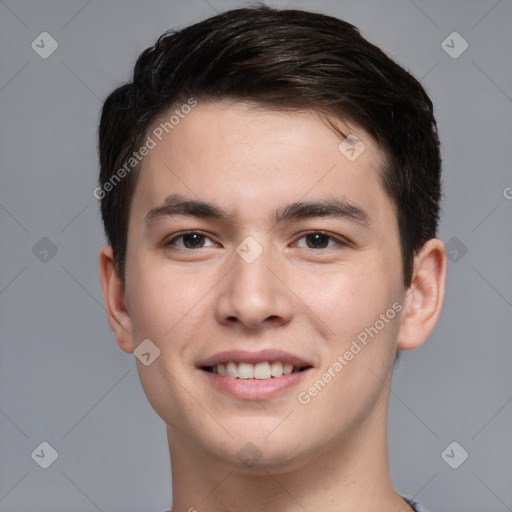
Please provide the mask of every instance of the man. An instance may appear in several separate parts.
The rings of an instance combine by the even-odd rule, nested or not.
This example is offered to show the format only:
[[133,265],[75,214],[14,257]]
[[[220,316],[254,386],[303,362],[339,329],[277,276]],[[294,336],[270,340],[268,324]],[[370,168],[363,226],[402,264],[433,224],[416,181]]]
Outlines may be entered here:
[[108,319],[121,349],[136,355],[140,380],[150,403],[166,424],[172,468],[173,512],[262,511],[422,511],[420,504],[394,491],[389,474],[386,436],[389,389],[397,351],[416,348],[426,340],[438,318],[443,300],[446,265],[445,247],[436,236],[439,212],[441,158],[432,104],[421,85],[348,23],[321,14],[261,7],[232,10],[176,32],[171,31],[139,56],[131,82],[116,89],[104,102],[99,135],[100,185],[96,190],[109,243],[100,253],[100,268]]

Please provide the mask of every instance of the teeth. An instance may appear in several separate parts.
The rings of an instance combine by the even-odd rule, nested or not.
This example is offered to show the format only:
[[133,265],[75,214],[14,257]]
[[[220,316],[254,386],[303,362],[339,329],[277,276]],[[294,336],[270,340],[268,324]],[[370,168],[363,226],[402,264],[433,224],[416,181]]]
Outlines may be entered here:
[[222,363],[212,368],[214,373],[232,378],[265,380],[273,377],[275,378],[294,373],[298,373],[302,367],[295,367],[289,363],[284,363],[277,361],[271,362],[265,361],[255,365],[248,363],[240,362],[242,363],[229,362],[225,364]]
[[283,375],[283,366],[281,362],[273,362],[271,365],[271,373],[272,377],[279,377]]
[[238,368],[235,362],[228,362],[226,366],[226,375],[229,377],[233,378],[237,378],[238,376]]
[[238,378],[243,379],[252,379],[254,376],[254,372],[255,368],[252,364],[246,363],[239,363],[238,366]]
[[270,363],[266,362],[262,362],[264,363],[259,363],[254,366],[254,378],[264,380],[262,379],[267,379],[271,378],[271,374]]
[[288,374],[292,373],[293,369],[293,365],[288,363],[283,365],[283,372],[284,374]]

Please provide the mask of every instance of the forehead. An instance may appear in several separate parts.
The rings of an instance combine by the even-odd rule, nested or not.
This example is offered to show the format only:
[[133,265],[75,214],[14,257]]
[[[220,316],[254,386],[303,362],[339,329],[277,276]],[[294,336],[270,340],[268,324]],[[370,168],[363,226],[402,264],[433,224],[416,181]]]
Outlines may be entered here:
[[223,205],[233,211],[245,211],[246,215],[256,214],[259,209],[307,197],[311,199],[334,195],[367,205],[369,212],[376,207],[376,203],[387,199],[381,187],[379,173],[384,161],[383,154],[373,139],[363,130],[340,121],[334,121],[342,132],[350,136],[350,143],[342,138],[315,112],[270,111],[240,103],[200,103],[184,115],[174,117],[172,124],[168,122],[173,112],[167,113],[156,121],[150,136],[156,143],[144,160],[133,203],[148,209],[164,202],[167,196],[174,193]]
[[[307,153],[318,159],[321,154],[314,148],[327,149],[337,157],[340,151],[354,145],[355,153],[350,150],[344,154],[349,161],[353,161],[365,151],[365,163],[378,170],[383,162],[383,153],[373,138],[362,128],[313,110],[302,111],[278,110],[255,104],[240,102],[225,102],[201,103],[178,117],[171,111],[159,117],[153,124],[151,135],[160,146],[160,151],[150,152],[149,161],[163,154],[163,146],[180,146],[180,153],[192,151],[194,156],[205,156],[203,152],[198,153],[205,144],[213,143],[215,147],[208,147],[208,155],[218,157],[219,153],[242,154],[244,149],[250,151],[253,147],[268,148],[265,154],[269,155],[272,147],[291,148],[298,157]],[[355,144],[357,138],[361,139],[361,144]],[[346,142],[340,146],[346,136],[349,136]],[[176,113],[181,109],[177,108]]]

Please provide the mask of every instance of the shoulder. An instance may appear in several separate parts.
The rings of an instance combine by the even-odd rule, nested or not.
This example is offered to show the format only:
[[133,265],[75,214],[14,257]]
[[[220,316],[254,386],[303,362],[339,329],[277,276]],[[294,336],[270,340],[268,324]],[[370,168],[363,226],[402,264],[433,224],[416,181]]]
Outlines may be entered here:
[[416,512],[428,512],[422,505],[415,500],[415,499],[404,496],[402,496],[404,500],[408,502],[414,510]]

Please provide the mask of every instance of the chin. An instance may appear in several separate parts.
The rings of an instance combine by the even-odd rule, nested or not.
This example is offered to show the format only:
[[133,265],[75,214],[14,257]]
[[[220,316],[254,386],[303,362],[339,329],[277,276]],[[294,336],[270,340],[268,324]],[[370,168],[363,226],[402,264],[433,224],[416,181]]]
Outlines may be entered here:
[[[272,429],[265,429],[267,436],[261,435],[251,435],[250,430],[245,430],[242,435],[237,435],[226,444],[218,447],[214,456],[224,459],[233,471],[257,475],[264,475],[269,473],[284,473],[302,467],[318,451],[320,447],[306,445],[307,439],[296,439],[284,430],[280,436],[273,437]],[[273,427],[275,428],[275,421]]]

